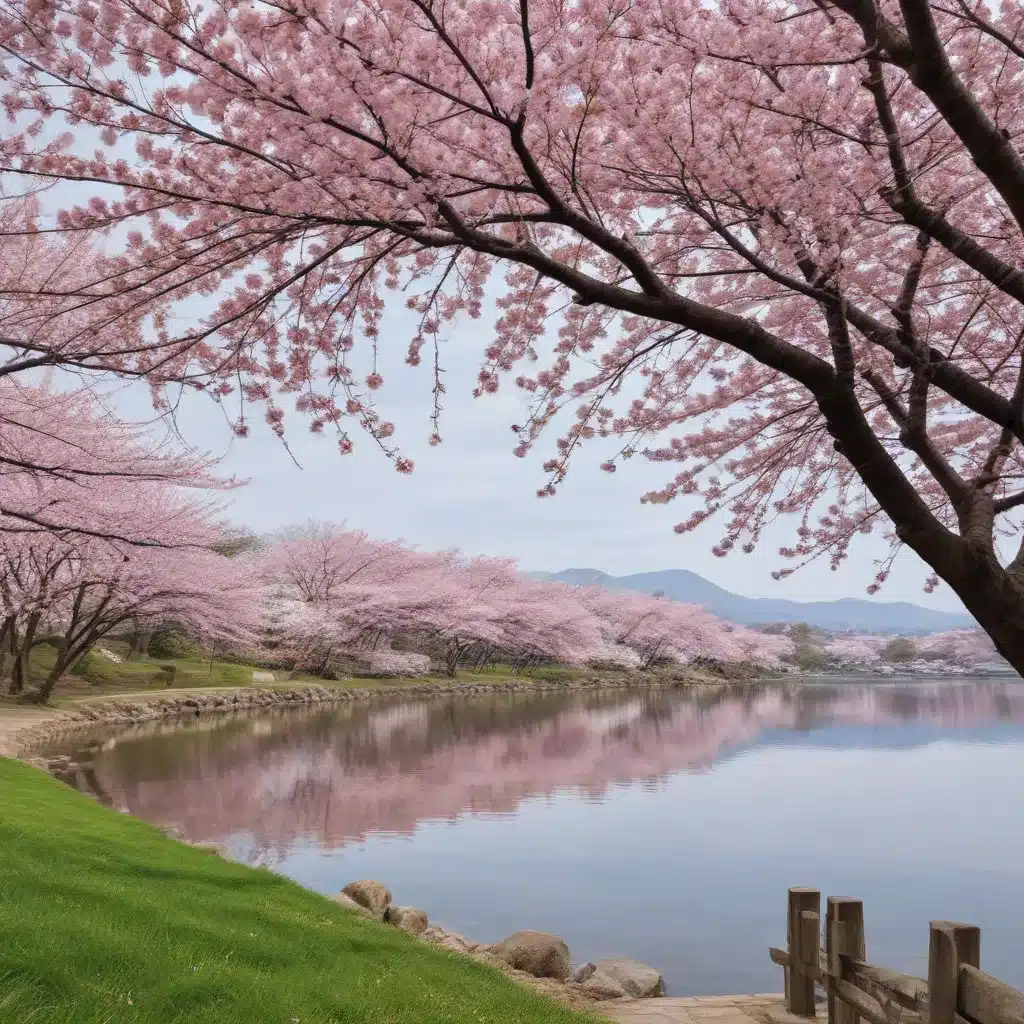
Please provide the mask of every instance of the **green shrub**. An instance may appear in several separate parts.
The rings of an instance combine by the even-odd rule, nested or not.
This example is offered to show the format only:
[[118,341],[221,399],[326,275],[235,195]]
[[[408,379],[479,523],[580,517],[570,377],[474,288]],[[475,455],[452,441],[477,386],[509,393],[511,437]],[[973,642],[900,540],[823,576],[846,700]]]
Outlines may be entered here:
[[148,648],[148,656],[154,659],[170,659],[190,657],[197,653],[197,648],[194,642],[185,634],[175,629],[160,629],[153,632]]
[[881,655],[885,661],[893,663],[904,663],[914,660],[917,656],[917,650],[912,641],[904,637],[894,637],[882,650]]
[[83,677],[92,681],[109,682],[116,680],[121,677],[121,665],[91,650],[70,669],[70,674],[79,677]]
[[793,663],[802,671],[807,672],[820,671],[828,666],[830,659],[826,652],[821,648],[813,644],[796,642]]

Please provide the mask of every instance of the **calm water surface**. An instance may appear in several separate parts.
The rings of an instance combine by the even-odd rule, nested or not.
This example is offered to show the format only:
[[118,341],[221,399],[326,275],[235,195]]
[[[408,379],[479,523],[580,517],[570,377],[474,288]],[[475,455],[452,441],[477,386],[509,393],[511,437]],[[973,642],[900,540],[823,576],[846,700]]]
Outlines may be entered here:
[[433,921],[482,941],[494,941],[519,928],[547,929],[566,937],[576,962],[624,954],[661,968],[671,995],[781,991],[781,970],[769,962],[768,946],[785,944],[785,892],[794,884],[864,899],[869,960],[912,973],[925,974],[929,919],[958,919],[983,927],[983,968],[1024,988],[1024,682],[832,683],[780,683],[698,699],[670,691],[521,695],[270,713],[145,730],[109,741],[96,757],[96,780],[112,801],[145,820],[179,826],[190,840],[228,844],[239,860],[267,864],[324,894],[358,877],[382,879],[400,902],[426,908]]

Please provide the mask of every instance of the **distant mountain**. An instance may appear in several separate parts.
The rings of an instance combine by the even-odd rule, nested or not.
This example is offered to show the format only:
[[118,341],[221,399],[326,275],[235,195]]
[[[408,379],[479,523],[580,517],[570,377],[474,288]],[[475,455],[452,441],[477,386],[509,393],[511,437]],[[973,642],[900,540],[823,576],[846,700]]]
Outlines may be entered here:
[[804,622],[824,629],[911,634],[920,634],[976,626],[969,615],[928,609],[905,602],[886,602],[849,598],[832,601],[802,602],[778,598],[749,598],[731,593],[689,570],[668,570],[615,577],[598,570],[571,568],[557,573],[532,573],[533,578],[554,580],[576,585],[598,584],[613,589],[629,589],[647,593],[661,592],[672,599],[701,605],[722,618],[746,625],[760,625],[777,622]]

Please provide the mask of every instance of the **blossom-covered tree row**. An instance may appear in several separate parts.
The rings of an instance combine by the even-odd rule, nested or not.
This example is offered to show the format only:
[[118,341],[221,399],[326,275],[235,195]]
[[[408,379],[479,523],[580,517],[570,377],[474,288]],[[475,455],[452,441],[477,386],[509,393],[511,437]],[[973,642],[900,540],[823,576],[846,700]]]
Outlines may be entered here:
[[908,638],[877,634],[850,634],[833,637],[824,644],[824,652],[836,667],[875,668],[885,663],[916,668],[938,668],[950,671],[967,672],[1008,666],[1000,656],[990,638],[980,629],[961,629],[941,632],[921,637]]
[[[260,556],[260,574],[269,594],[268,630],[278,656],[310,671],[326,672],[347,654],[365,657],[373,668],[387,674],[422,674],[425,654],[442,663],[451,676],[463,665],[479,666],[499,657],[517,669],[543,661],[569,665],[604,664],[643,669],[660,662],[684,663],[702,659],[770,665],[778,663],[792,648],[791,640],[722,621],[696,606],[637,593],[533,580],[518,572],[513,560],[465,556],[453,551],[422,553],[395,542],[375,541],[365,535],[317,523],[274,540]],[[393,650],[394,643],[417,653]]]

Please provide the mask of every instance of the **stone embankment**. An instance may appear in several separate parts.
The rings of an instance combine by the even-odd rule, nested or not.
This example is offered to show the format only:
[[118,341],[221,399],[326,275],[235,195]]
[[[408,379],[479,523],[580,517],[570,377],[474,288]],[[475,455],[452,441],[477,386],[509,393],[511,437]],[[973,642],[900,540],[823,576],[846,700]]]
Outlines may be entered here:
[[244,688],[212,691],[192,690],[132,697],[86,700],[69,709],[13,707],[0,709],[0,755],[18,756],[47,745],[67,733],[93,728],[127,726],[160,720],[263,709],[292,708],[398,698],[429,699],[450,696],[467,697],[494,694],[588,691],[644,687],[687,688],[697,692],[715,690],[738,680],[701,670],[685,670],[669,675],[594,676],[558,682],[523,680],[507,680],[490,683],[413,683],[383,687],[333,687],[313,685],[290,688]]
[[426,912],[417,908],[393,905],[391,890],[376,880],[360,880],[349,884],[333,899],[352,912],[405,930],[419,938],[461,955],[466,955],[497,968],[520,982],[564,1004],[577,1008],[591,1007],[594,1003],[629,1002],[663,997],[665,992],[664,981],[658,970],[625,958],[608,959],[586,964],[574,971],[569,948],[562,938],[549,933],[527,930],[517,932],[494,944],[480,943],[429,923]]

